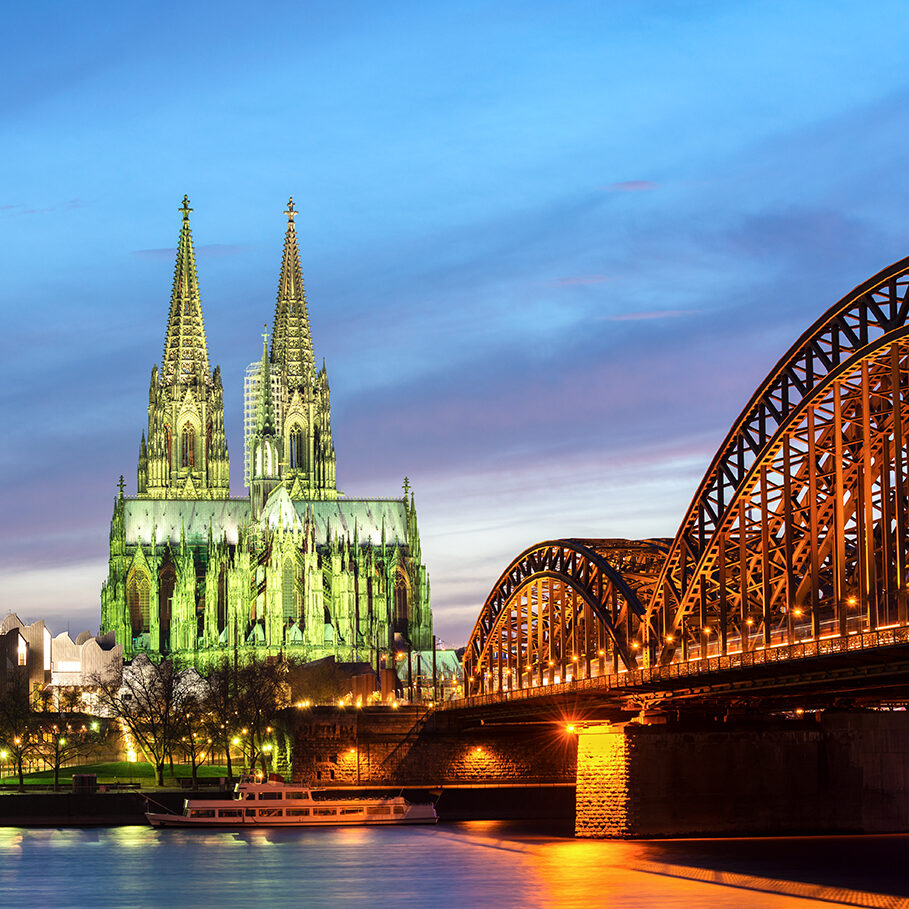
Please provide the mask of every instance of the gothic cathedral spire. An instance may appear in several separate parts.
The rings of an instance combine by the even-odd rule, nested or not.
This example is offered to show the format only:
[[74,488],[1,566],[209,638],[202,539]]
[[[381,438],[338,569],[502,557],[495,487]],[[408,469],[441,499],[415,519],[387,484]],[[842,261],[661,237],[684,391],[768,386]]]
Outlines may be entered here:
[[141,446],[138,474],[138,493],[141,498],[177,499],[195,498],[224,499],[229,498],[229,457],[224,433],[223,392],[219,367],[210,372],[189,218],[192,209],[185,195],[181,208],[182,218],[161,370],[153,367],[149,393],[147,441]]
[[[337,499],[335,451],[332,440],[330,418],[330,394],[325,366],[317,373],[316,369],[294,220],[297,214],[291,196],[285,213],[288,219],[284,243],[271,348],[270,364],[277,390],[275,405],[276,437],[282,453],[281,473],[292,499]],[[260,377],[264,369],[263,364],[258,370]]]
[[209,379],[209,364],[189,217],[193,210],[189,205],[188,197],[184,195],[181,211],[183,217],[178,245],[170,307],[161,370],[162,379],[167,382],[179,381],[185,384],[193,384],[198,381]]
[[280,368],[288,384],[294,386],[302,385],[307,379],[310,383],[315,373],[315,363],[297,239],[294,220],[297,213],[291,196],[285,213],[288,217],[279,282],[272,339],[271,362]]

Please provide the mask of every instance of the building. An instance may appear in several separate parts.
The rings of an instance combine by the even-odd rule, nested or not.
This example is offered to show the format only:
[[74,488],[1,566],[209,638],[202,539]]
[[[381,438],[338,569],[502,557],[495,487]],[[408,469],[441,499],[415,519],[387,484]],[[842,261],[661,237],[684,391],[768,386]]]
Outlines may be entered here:
[[151,371],[147,429],[140,441],[136,496],[126,496],[122,477],[111,524],[109,574],[102,590],[102,631],[112,631],[128,659],[142,652],[154,658],[169,655],[202,668],[228,656],[243,659],[284,654],[306,660],[332,656],[342,661],[369,660],[401,648],[427,649],[433,645],[428,579],[421,557],[414,498],[405,478],[403,498],[350,499],[338,491],[326,367],[316,368],[296,234],[293,200],[289,204],[270,351],[266,337],[259,362],[247,371],[244,467],[250,494],[244,498],[230,498],[228,446],[224,430],[223,393],[219,366],[210,369],[189,219],[191,209],[185,196],[162,362]]
[[122,649],[116,642],[112,633],[93,637],[89,631],[82,631],[73,642],[66,631],[53,637],[42,619],[26,625],[13,613],[9,613],[0,623],[0,682],[11,679],[15,671],[19,673],[31,696],[41,691],[49,692],[58,699],[62,689],[89,689],[97,678],[114,678],[120,675],[122,664]]

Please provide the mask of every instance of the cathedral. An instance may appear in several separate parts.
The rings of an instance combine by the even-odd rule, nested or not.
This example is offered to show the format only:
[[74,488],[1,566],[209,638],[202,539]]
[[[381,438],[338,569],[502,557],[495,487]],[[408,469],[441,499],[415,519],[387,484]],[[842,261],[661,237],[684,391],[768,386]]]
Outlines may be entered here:
[[185,196],[162,362],[151,369],[147,426],[139,446],[136,496],[125,496],[122,477],[111,523],[109,573],[101,591],[102,633],[113,631],[127,659],[141,652],[204,668],[226,658],[243,660],[283,654],[305,660],[333,656],[340,661],[363,660],[377,665],[380,654],[399,649],[431,649],[432,625],[427,574],[421,556],[414,497],[405,478],[402,498],[347,498],[336,487],[336,459],[331,430],[329,385],[325,366],[316,369],[295,226],[296,211],[290,199],[270,349],[266,335],[260,359],[247,370],[244,468],[249,498],[231,498],[220,367],[210,369],[189,219],[192,210]]

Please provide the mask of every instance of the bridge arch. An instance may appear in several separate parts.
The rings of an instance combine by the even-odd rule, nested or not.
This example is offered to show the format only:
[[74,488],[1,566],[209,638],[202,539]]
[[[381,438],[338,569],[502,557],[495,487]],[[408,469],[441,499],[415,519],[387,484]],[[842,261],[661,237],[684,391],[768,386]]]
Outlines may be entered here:
[[639,627],[644,615],[650,587],[656,581],[669,541],[588,540],[568,539],[543,541],[521,552],[503,572],[487,599],[470,636],[464,658],[466,694],[536,687],[559,681],[605,674],[609,665],[614,670],[635,668],[638,659]]
[[832,635],[846,635],[906,621],[907,553],[907,417],[909,413],[909,259],[903,259],[866,281],[823,314],[795,343],[764,380],[733,425],[702,480],[673,541],[648,605],[641,646],[646,658],[668,664],[680,649],[682,659],[785,644]]

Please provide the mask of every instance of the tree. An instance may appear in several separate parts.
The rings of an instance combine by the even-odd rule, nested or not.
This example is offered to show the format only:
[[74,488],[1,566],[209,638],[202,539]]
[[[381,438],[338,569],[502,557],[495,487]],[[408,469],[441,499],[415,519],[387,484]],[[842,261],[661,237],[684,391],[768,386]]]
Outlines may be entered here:
[[37,730],[34,716],[30,709],[28,683],[23,675],[15,674],[0,690],[0,743],[7,752],[18,776],[20,790],[24,790],[24,762],[36,752],[40,736]]
[[239,729],[236,696],[238,686],[236,669],[229,663],[225,663],[212,671],[205,681],[205,710],[207,730],[213,744],[224,753],[228,778],[233,776],[231,752],[232,741]]
[[49,717],[40,718],[37,723],[37,739],[36,752],[54,771],[54,790],[59,789],[59,771],[64,764],[89,754],[100,744],[107,733],[107,725],[95,720],[88,722],[66,722],[61,714],[55,718]]
[[268,773],[268,756],[274,747],[273,734],[279,712],[284,707],[289,705],[289,691],[286,681],[286,668],[283,663],[255,661],[239,668],[236,674],[237,689],[235,699],[237,718],[242,725],[240,732],[241,742],[250,771],[255,771],[256,764],[261,761],[263,773]]
[[164,766],[179,738],[182,709],[181,676],[170,660],[155,666],[144,654],[137,657],[123,669],[122,680],[96,676],[91,683],[95,689],[98,701],[104,712],[111,714],[121,721],[135,745],[155,768],[158,786],[164,786]]
[[211,759],[212,739],[209,734],[208,711],[204,699],[193,694],[189,694],[180,700],[182,714],[179,720],[179,737],[176,744],[181,753],[190,761],[193,787],[198,788],[198,767],[204,762],[206,755]]

